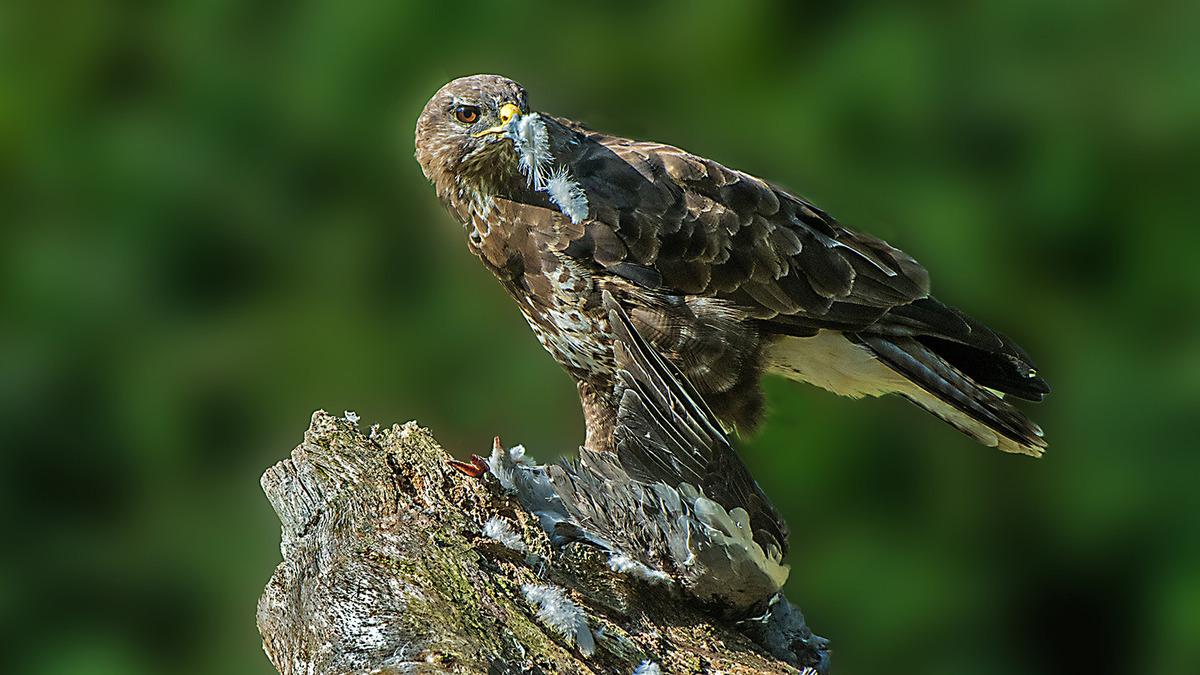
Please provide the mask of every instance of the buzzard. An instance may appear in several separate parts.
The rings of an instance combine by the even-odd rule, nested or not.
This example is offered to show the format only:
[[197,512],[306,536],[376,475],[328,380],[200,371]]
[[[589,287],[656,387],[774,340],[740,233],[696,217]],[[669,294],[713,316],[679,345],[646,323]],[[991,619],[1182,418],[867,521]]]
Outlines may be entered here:
[[450,81],[429,100],[416,124],[416,157],[447,210],[464,225],[469,246],[515,300],[541,343],[576,379],[587,424],[586,449],[613,453],[620,379],[614,353],[614,328],[602,299],[607,292],[628,316],[634,329],[692,385],[725,426],[751,431],[763,416],[762,375],[768,371],[852,397],[898,393],[984,444],[1039,457],[1046,445],[1039,427],[1006,400],[1007,395],[1037,401],[1050,390],[1026,353],[1010,339],[931,296],[928,272],[908,255],[873,236],[847,228],[805,200],[763,180],[671,146],[604,135],[572,121],[529,110],[525,89],[503,76],[479,75]]

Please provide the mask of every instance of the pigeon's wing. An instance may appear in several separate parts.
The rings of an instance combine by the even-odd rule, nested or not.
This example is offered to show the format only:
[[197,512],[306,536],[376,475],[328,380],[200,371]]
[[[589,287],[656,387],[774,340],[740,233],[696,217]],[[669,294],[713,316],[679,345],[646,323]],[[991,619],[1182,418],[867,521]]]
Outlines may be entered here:
[[769,501],[731,445],[727,436],[696,390],[638,334],[626,311],[606,292],[604,302],[615,339],[614,346],[621,382],[617,390],[619,403],[615,443],[616,453],[622,467],[632,478],[651,484],[660,482],[672,487],[685,483],[695,486],[707,497],[729,511],[739,507],[746,510],[755,539],[765,550],[772,546],[781,552],[787,552],[787,528],[782,517]]

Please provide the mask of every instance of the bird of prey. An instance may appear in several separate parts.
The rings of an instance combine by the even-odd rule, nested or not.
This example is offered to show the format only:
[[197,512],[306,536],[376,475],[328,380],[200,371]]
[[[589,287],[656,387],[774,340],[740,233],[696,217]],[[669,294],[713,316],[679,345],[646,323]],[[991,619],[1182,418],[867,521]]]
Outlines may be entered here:
[[852,397],[898,393],[984,444],[1039,457],[1046,445],[1040,429],[1005,398],[1010,396],[1037,401],[1050,390],[1026,353],[1010,339],[931,296],[928,272],[908,255],[873,236],[845,227],[807,201],[766,181],[671,146],[604,135],[572,121],[531,111],[521,85],[497,75],[458,78],[441,88],[426,105],[416,124],[416,157],[447,210],[464,225],[470,247],[514,299],[541,343],[576,378],[587,425],[586,449],[613,453],[620,380],[614,354],[614,327],[601,299],[607,292],[627,314],[635,330],[692,384],[725,427],[751,431],[764,414],[760,376],[769,371]]

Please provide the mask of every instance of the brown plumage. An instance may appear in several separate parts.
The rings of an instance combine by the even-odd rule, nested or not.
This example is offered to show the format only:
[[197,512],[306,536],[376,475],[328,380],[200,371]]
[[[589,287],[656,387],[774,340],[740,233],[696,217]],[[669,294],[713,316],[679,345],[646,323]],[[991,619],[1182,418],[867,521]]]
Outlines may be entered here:
[[930,296],[928,273],[909,256],[874,237],[844,227],[806,201],[757,178],[670,146],[606,136],[569,121],[531,112],[521,85],[498,76],[482,75],[453,80],[434,95],[421,114],[416,127],[416,156],[447,210],[465,225],[469,246],[511,294],[542,343],[577,380],[588,426],[587,447],[598,452],[610,449],[616,408],[612,329],[600,298],[606,290],[625,310],[637,331],[695,386],[723,424],[751,430],[762,417],[761,374],[772,371],[850,396],[900,393],[986,445],[1037,456],[1045,446],[1039,428],[1001,397],[1005,394],[1038,401],[1049,389],[1026,354],[1011,340]]

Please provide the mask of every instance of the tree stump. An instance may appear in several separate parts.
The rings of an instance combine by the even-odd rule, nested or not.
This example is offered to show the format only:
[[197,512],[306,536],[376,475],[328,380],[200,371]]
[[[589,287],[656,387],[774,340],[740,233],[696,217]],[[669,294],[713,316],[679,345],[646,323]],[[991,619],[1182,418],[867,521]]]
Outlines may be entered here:
[[583,543],[554,549],[542,529],[493,478],[469,478],[449,465],[450,457],[427,431],[413,422],[363,434],[355,422],[317,411],[301,445],[262,476],[261,485],[282,522],[282,561],[267,585],[258,605],[258,624],[267,656],[283,675],[298,673],[608,673],[655,672],[654,662],[664,673],[804,673],[765,653],[738,625],[719,620],[674,586],[659,585],[609,569],[607,554]]

